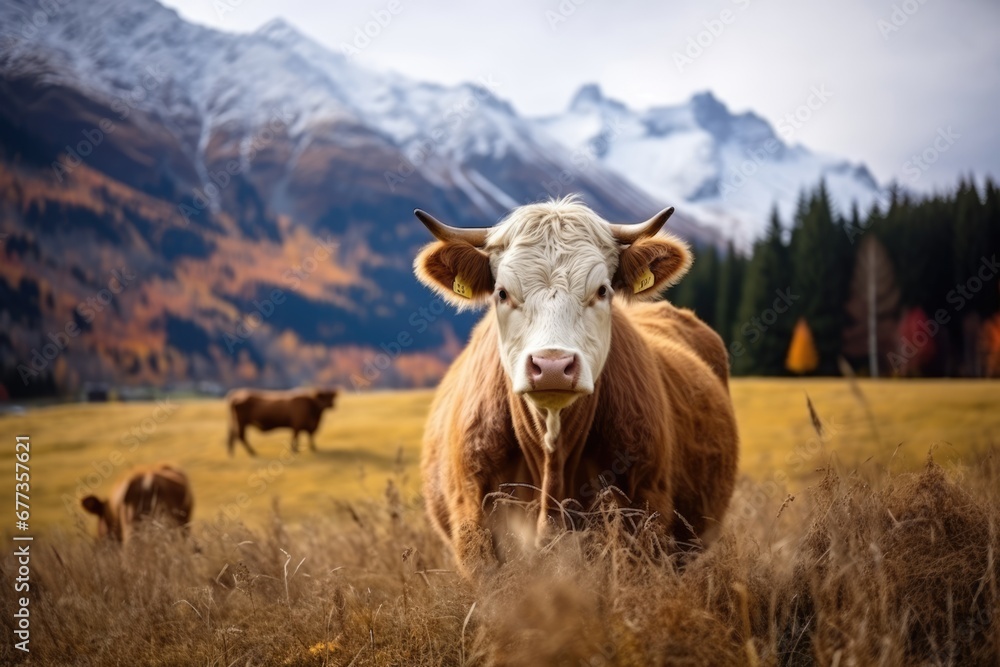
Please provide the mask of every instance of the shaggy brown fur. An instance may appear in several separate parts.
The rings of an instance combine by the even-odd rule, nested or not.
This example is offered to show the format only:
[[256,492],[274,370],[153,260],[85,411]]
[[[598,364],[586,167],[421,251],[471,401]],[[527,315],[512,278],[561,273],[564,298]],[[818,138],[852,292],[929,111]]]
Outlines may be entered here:
[[182,526],[189,524],[193,506],[193,497],[188,479],[182,471],[168,464],[159,464],[149,469],[135,468],[119,481],[109,499],[103,501],[92,495],[82,498],[81,503],[86,511],[99,517],[98,532],[101,537],[110,537],[120,542],[126,542],[141,521],[152,519]]
[[514,394],[500,363],[495,318],[488,314],[474,331],[470,343],[445,376],[435,398],[425,432],[423,454],[424,492],[432,522],[452,547],[465,574],[491,570],[531,538],[530,522],[512,507],[491,508],[490,494],[506,492],[516,500],[539,503],[538,511],[557,525],[572,527],[573,517],[563,509],[590,510],[606,487],[616,487],[619,504],[658,513],[658,520],[681,541],[711,540],[728,506],[736,475],[738,436],[728,389],[724,346],[717,335],[689,312],[661,303],[614,306],[611,352],[592,395],[582,397],[562,412],[562,427],[555,453],[546,460],[543,447],[544,426],[522,397]]
[[252,425],[265,432],[278,428],[290,428],[293,432],[291,444],[292,451],[298,451],[299,432],[308,433],[310,450],[315,451],[314,435],[319,426],[324,409],[333,407],[338,392],[334,390],[297,390],[281,392],[269,392],[245,389],[231,391],[227,398],[230,416],[229,431],[227,446],[229,454],[233,455],[235,442],[238,438],[250,455],[255,456],[255,452],[246,439],[246,428]]

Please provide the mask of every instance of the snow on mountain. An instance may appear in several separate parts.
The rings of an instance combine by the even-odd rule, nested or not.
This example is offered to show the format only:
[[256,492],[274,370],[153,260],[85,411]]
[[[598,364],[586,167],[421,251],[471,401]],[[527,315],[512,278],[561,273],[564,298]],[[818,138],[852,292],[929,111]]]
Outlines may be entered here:
[[846,212],[854,201],[864,210],[878,198],[879,187],[864,165],[854,165],[842,159],[809,151],[800,145],[788,146],[767,121],[750,112],[735,115],[709,92],[697,94],[684,104],[634,111],[621,102],[605,96],[597,85],[582,86],[563,114],[536,119],[536,125],[570,149],[592,153],[604,164],[659,200],[679,205],[700,220],[745,243],[761,234],[776,203],[786,225],[794,211],[800,192],[825,180],[835,204]]
[[[487,80],[448,87],[411,80],[393,73],[368,70],[310,39],[282,20],[272,21],[251,34],[229,34],[188,23],[175,12],[151,0],[97,0],[85,3],[62,3],[48,14],[43,3],[30,0],[9,0],[0,5],[0,72],[7,76],[44,73],[44,80],[101,96],[114,108],[139,109],[156,118],[176,137],[205,187],[220,162],[238,154],[244,162],[254,135],[277,119],[291,144],[275,184],[302,181],[300,160],[313,161],[320,146],[327,165],[331,152],[373,150],[383,157],[397,151],[402,156],[385,171],[387,184],[414,171],[436,188],[460,191],[487,219],[495,219],[513,205],[551,195],[577,191],[615,216],[649,215],[661,202],[598,163],[582,171],[573,166],[571,152],[505,103],[503,84]],[[276,186],[268,202],[280,213],[292,200]],[[698,229],[681,215],[676,222],[702,242],[714,236]],[[566,173],[573,175],[563,193],[544,187]],[[31,23],[40,12],[46,15],[42,26]]]
[[[879,188],[865,167],[785,143],[768,122],[752,113],[733,114],[709,92],[696,95],[684,104],[636,111],[604,95],[596,85],[583,86],[562,115],[526,120],[505,100],[503,83],[489,80],[450,86],[415,81],[394,73],[369,70],[306,37],[286,22],[276,19],[250,34],[230,34],[191,24],[153,0],[96,0],[86,3],[63,3],[38,27],[31,20],[48,5],[30,0],[10,0],[0,5],[1,71],[7,75],[40,70],[44,80],[102,96],[116,109],[139,109],[158,119],[175,137],[204,187],[219,164],[237,154],[245,163],[254,134],[278,120],[290,144],[267,175],[275,185],[264,196],[276,211],[292,213],[295,200],[286,190],[301,191],[304,171],[353,151],[399,155],[385,160],[387,185],[413,171],[435,188],[458,191],[485,217],[494,219],[516,203],[578,191],[617,214],[647,213],[661,205],[679,206],[676,228],[706,242],[725,236],[748,242],[763,230],[774,204],[788,221],[801,191],[825,179],[835,203],[846,209],[854,200],[865,209],[875,200]],[[692,218],[718,231],[700,229]]]
[[[86,377],[99,368],[117,380],[152,382],[197,378],[237,384],[254,377],[273,386],[340,381],[361,369],[366,351],[387,332],[409,331],[415,306],[430,298],[412,274],[412,258],[429,237],[411,215],[415,207],[427,208],[457,226],[489,224],[518,204],[575,192],[615,223],[637,221],[668,204],[678,207],[668,226],[690,242],[718,245],[731,235],[746,241],[759,231],[775,198],[788,216],[800,188],[825,178],[835,199],[869,201],[877,188],[865,169],[782,142],[768,123],[752,114],[733,115],[708,93],[685,104],[636,112],[589,86],[582,89],[564,114],[547,119],[525,119],[507,101],[503,82],[485,80],[447,87],[365,68],[303,35],[286,22],[275,20],[248,34],[233,34],[193,25],[153,0],[3,0],[0,10],[0,171],[13,202],[5,223],[23,244],[34,243],[34,257],[17,266],[0,263],[0,285],[24,284],[22,273],[64,295],[49,307],[38,289],[23,294],[47,319],[18,321],[9,334],[24,355],[69,318],[75,303],[91,294],[99,272],[121,263],[144,268],[144,277],[122,297],[122,312],[94,323],[90,344],[65,358],[72,377]],[[379,382],[390,384],[434,382],[473,325],[473,315],[441,316]],[[259,300],[286,286],[287,267],[304,265],[316,238],[338,249],[309,280],[289,289],[285,305],[236,349],[227,341]],[[737,169],[756,154],[762,157],[745,183],[730,187]],[[140,360],[121,331],[140,331],[149,352]]]

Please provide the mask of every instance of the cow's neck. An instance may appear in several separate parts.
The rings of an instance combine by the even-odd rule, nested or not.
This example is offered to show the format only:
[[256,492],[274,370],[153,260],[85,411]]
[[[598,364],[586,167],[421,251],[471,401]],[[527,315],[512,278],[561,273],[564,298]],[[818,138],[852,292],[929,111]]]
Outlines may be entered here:
[[556,511],[556,503],[572,496],[566,486],[567,480],[573,478],[573,472],[581,457],[591,429],[598,401],[596,394],[581,397],[568,407],[558,411],[542,410],[529,403],[525,398],[511,394],[512,419],[517,439],[532,477],[533,485],[539,489],[540,510],[539,525],[539,535],[543,536],[549,529],[545,518]]

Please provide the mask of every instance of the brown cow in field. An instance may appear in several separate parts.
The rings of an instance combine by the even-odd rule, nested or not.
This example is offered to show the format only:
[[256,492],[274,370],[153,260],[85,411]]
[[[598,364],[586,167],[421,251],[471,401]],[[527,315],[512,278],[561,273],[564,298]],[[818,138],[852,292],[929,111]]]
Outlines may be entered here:
[[190,520],[193,506],[193,496],[188,479],[182,471],[168,464],[159,464],[149,468],[135,468],[120,480],[108,500],[101,500],[91,494],[80,501],[84,509],[99,518],[98,532],[101,537],[110,537],[120,542],[126,542],[139,523],[145,520],[154,520],[186,527]]
[[[455,229],[418,210],[416,214],[438,240],[425,248],[414,262],[418,279],[459,308],[490,307],[438,388],[425,430],[422,458],[425,497],[432,522],[452,548],[465,574],[491,571],[510,554],[545,542],[564,516],[559,506],[591,510],[604,488],[614,486],[619,503],[657,513],[662,531],[671,533],[682,543],[707,544],[718,530],[734,488],[738,454],[737,428],[728,388],[728,359],[721,338],[691,312],[656,300],[661,291],[681,279],[692,261],[686,245],[671,236],[657,235],[673,208],[639,225],[611,225],[573,198],[516,208],[499,226],[483,229]],[[538,522],[528,521],[507,502],[491,512],[486,495],[500,491],[540,505]]]
[[263,391],[244,389],[231,391],[227,397],[230,416],[229,431],[227,446],[231,457],[234,453],[234,445],[237,437],[251,456],[255,456],[256,452],[248,443],[245,436],[246,428],[252,425],[265,432],[278,428],[292,428],[291,450],[297,453],[299,432],[308,433],[310,450],[315,451],[314,435],[319,426],[323,411],[333,407],[338,391],[331,389],[276,391]]

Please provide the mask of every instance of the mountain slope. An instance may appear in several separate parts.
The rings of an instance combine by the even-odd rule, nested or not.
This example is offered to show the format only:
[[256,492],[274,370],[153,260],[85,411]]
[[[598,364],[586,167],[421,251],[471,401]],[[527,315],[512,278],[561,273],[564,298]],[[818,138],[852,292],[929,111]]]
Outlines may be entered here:
[[[454,189],[484,216],[495,218],[517,203],[546,195],[545,182],[568,170],[574,176],[572,190],[579,191],[616,218],[655,208],[658,203],[611,172],[597,168],[578,174],[565,150],[518,116],[496,93],[502,93],[502,83],[487,81],[450,88],[411,81],[393,74],[364,70],[303,36],[283,21],[273,21],[251,35],[232,35],[185,23],[175,12],[149,0],[100,0],[94,3],[69,5],[30,39],[11,38],[3,66],[8,77],[45,68],[44,82],[79,89],[121,108],[143,110],[161,121],[189,160],[203,187],[211,181],[210,174],[231,159],[246,160],[256,137],[281,164],[254,165],[255,184],[276,212],[292,214],[307,224],[315,211],[302,209],[298,195],[316,181],[315,167],[348,157],[342,152],[387,154],[377,173],[383,189],[404,188],[413,170],[437,189]],[[19,25],[38,3],[19,0],[6,5],[1,16],[11,26]],[[279,129],[273,141],[255,134],[270,125]]]
[[879,187],[865,167],[813,152],[799,145],[789,146],[767,121],[752,113],[733,114],[709,92],[695,95],[685,104],[635,111],[620,102],[605,96],[597,85],[582,86],[564,113],[536,120],[536,125],[571,150],[588,153],[659,200],[686,204],[685,209],[700,220],[746,241],[761,235],[773,206],[777,204],[786,223],[793,213],[800,192],[825,180],[835,202],[846,211],[854,200],[867,209],[878,195]]
[[[521,117],[483,82],[448,88],[361,69],[276,21],[249,35],[226,34],[189,24],[152,0],[69,3],[46,15],[49,3],[9,0],[0,6],[0,233],[5,234],[0,275],[0,320],[9,325],[0,339],[0,362],[11,393],[29,393],[52,382],[67,389],[91,379],[126,384],[167,384],[209,379],[224,385],[329,382],[382,385],[423,384],[434,382],[466,336],[475,318],[444,313],[412,276],[411,259],[429,236],[412,217],[413,207],[425,208],[456,225],[491,225],[513,204],[575,191],[610,220],[645,219],[662,203],[597,163],[578,170],[570,152]],[[695,242],[718,243],[718,237],[681,215],[671,221],[675,230]],[[122,268],[136,275],[123,290],[107,293]],[[81,304],[107,296],[100,312]],[[404,350],[395,342],[404,331],[413,339]],[[42,12],[44,25],[29,23]]]

